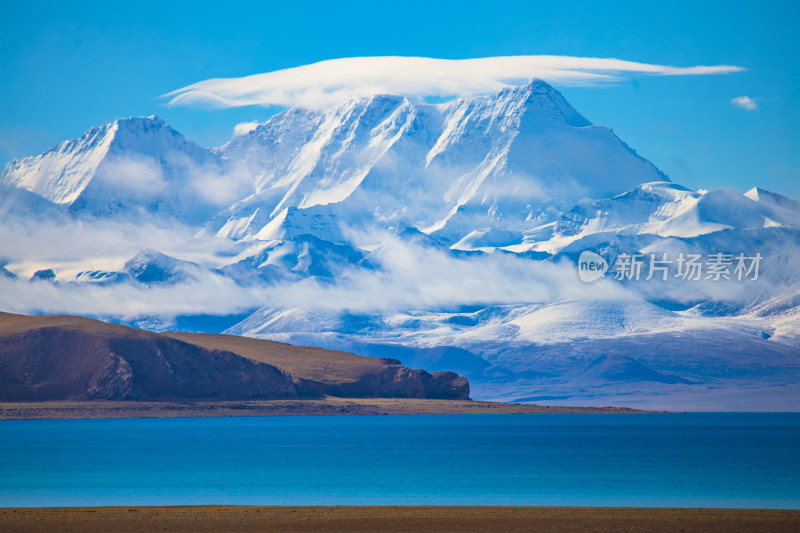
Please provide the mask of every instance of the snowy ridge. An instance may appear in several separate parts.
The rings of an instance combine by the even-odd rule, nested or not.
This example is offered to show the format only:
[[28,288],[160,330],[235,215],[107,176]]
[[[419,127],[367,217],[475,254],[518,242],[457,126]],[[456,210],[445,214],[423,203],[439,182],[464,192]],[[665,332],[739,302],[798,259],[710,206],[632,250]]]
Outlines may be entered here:
[[[636,155],[608,129],[592,125],[568,104],[561,94],[542,82],[533,82],[528,86],[505,90],[492,97],[468,98],[441,105],[414,103],[403,97],[385,96],[353,100],[327,113],[293,110],[276,115],[265,124],[219,149],[225,160],[246,160],[255,169],[256,193],[222,213],[211,226],[222,236],[237,238],[254,237],[271,225],[259,238],[273,237],[292,209],[303,210],[336,205],[336,218],[345,225],[402,229],[409,226],[457,240],[479,225],[524,228],[529,220],[541,215],[542,207],[625,190],[644,181],[665,179],[656,168]],[[565,156],[577,150],[581,158]]]
[[212,153],[194,144],[156,116],[144,118],[126,118],[101,127],[92,128],[78,139],[59,144],[42,155],[11,161],[0,178],[0,185],[32,192],[75,213],[103,217],[112,217],[118,214],[157,213],[195,223],[207,220],[219,207],[204,186],[213,185],[211,177],[223,174]]
[[118,122],[100,127],[93,127],[77,139],[63,142],[41,155],[11,161],[0,177],[0,184],[11,187],[27,190],[57,204],[70,204],[76,200],[92,178],[101,162],[108,152],[118,126]]

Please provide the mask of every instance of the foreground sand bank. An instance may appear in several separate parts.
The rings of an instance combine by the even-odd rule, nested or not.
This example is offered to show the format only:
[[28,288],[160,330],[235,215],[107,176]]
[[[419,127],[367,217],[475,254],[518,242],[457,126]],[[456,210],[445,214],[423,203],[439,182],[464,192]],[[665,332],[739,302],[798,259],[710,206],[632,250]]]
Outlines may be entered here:
[[543,507],[443,507],[437,506],[415,507],[384,507],[362,506],[327,507],[271,507],[201,506],[197,507],[152,507],[0,509],[0,530],[7,532],[96,532],[114,531],[120,533],[161,531],[184,532],[333,532],[421,532],[426,531],[463,533],[509,531],[586,532],[767,532],[776,533],[800,531],[800,511],[773,510]]

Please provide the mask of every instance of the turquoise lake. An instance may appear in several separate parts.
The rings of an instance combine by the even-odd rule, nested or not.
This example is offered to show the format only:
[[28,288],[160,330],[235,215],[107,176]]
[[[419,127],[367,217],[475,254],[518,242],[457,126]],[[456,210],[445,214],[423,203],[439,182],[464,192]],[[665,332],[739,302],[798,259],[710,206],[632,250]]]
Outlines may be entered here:
[[473,415],[201,418],[0,421],[0,506],[69,506],[207,504],[442,504],[800,508],[800,414],[734,414]]

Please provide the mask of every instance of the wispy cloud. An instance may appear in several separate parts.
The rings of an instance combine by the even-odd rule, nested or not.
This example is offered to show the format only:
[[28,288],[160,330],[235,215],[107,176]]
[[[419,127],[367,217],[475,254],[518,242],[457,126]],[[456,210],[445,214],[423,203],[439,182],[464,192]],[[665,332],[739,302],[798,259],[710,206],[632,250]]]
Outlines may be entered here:
[[369,259],[381,267],[374,270],[358,269],[348,271],[338,277],[335,283],[326,283],[314,278],[309,278],[293,284],[277,286],[270,289],[268,305],[275,308],[299,308],[330,312],[398,312],[427,309],[450,309],[463,305],[542,303],[575,298],[590,300],[617,299],[624,300],[637,297],[624,288],[607,281],[589,286],[579,281],[572,264],[532,261],[507,254],[495,254],[461,258],[453,256],[446,251],[407,243],[385,233],[380,244]]
[[155,196],[166,189],[168,185],[161,167],[155,159],[142,155],[122,155],[108,160],[101,168],[98,174],[102,181],[124,192],[126,196],[145,197]]
[[747,96],[740,96],[732,99],[731,103],[736,106],[741,108],[747,111],[755,111],[758,107],[757,102],[753,99]]
[[354,96],[366,97],[378,94],[398,94],[415,98],[438,97],[460,97],[491,93],[511,85],[518,85],[534,78],[562,85],[594,85],[613,82],[635,75],[673,76],[725,74],[745,70],[741,67],[727,65],[678,67],[641,63],[611,58],[598,58],[536,55],[495,57],[454,60],[419,57],[359,57],[328,60],[298,67],[237,78],[208,79],[163,95],[170,98],[169,105],[209,105],[222,108],[254,105],[320,108],[332,106]]
[[[272,310],[298,309],[330,316],[346,312],[391,314],[453,309],[466,305],[518,305],[609,301],[642,302],[657,300],[686,302],[708,299],[720,301],[746,301],[756,295],[793,295],[794,286],[783,281],[774,287],[767,276],[751,287],[735,282],[696,281],[688,292],[684,281],[656,282],[626,287],[613,282],[611,276],[590,285],[579,281],[574,264],[568,261],[534,261],[505,253],[454,256],[446,250],[409,243],[390,234],[344,230],[350,240],[379,244],[369,257],[369,265],[356,268],[344,267],[335,280],[313,277],[274,284],[241,285],[214,270],[256,251],[244,252],[245,243],[237,243],[200,234],[191,237],[191,228],[98,222],[77,222],[57,228],[33,221],[22,228],[0,226],[0,238],[7,258],[25,257],[6,266],[19,277],[13,280],[0,274],[0,310],[36,314],[68,313],[131,320],[159,317],[159,327],[167,327],[176,316],[199,314],[235,314],[264,306]],[[112,284],[70,283],[77,272],[90,269],[122,272],[126,261],[143,248],[156,249],[178,259],[199,264],[185,280],[175,284],[145,285],[132,281]],[[52,267],[57,274],[56,283],[32,283],[28,281],[35,270]],[[308,321],[302,327],[317,327]],[[548,320],[560,320],[556,313]]]
[[[130,319],[157,315],[168,319],[178,315],[210,312],[224,315],[258,307],[268,300],[266,287],[243,287],[231,280],[218,275],[213,269],[227,263],[243,247],[230,241],[198,235],[196,229],[179,225],[169,226],[163,220],[153,224],[139,221],[135,223],[88,219],[55,225],[26,219],[20,224],[3,223],[0,227],[0,240],[3,244],[0,261],[19,278],[13,279],[0,275],[0,310],[24,313],[64,313]],[[155,249],[181,260],[195,262],[203,267],[184,282],[174,285],[152,286],[126,282],[113,284],[69,283],[78,272],[86,270],[123,271],[125,263],[142,249]],[[28,281],[34,270],[52,268],[57,272],[56,283],[32,283]]]
[[245,135],[256,128],[260,123],[256,121],[252,121],[248,122],[239,123],[234,126],[234,137]]

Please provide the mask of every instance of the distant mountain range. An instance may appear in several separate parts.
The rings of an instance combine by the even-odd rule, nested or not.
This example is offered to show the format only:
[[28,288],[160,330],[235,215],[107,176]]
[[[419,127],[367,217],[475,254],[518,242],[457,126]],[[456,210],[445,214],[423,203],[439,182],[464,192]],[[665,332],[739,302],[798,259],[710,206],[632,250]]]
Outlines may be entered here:
[[[216,150],[198,147],[157,117],[120,119],[34,157],[11,161],[0,177],[0,217],[5,245],[0,261],[1,307],[19,313],[72,312],[150,328],[233,333],[399,359],[405,366],[458,372],[469,377],[474,398],[576,405],[627,405],[655,409],[800,410],[800,203],[757,187],[743,194],[731,191],[694,191],[675,183],[605,127],[592,125],[547,83],[537,81],[491,95],[429,105],[390,95],[351,100],[326,112],[290,108]],[[603,258],[610,270],[595,283],[581,283],[576,268],[581,253],[588,250]],[[685,261],[690,258],[703,269],[698,279],[687,275]],[[640,263],[638,275],[620,270],[632,258]]]

